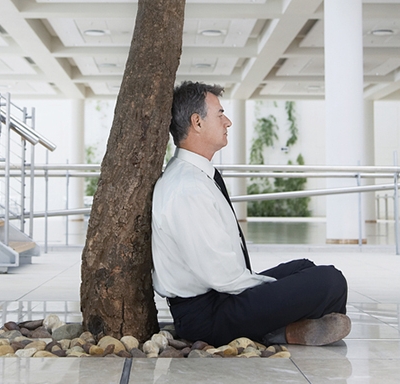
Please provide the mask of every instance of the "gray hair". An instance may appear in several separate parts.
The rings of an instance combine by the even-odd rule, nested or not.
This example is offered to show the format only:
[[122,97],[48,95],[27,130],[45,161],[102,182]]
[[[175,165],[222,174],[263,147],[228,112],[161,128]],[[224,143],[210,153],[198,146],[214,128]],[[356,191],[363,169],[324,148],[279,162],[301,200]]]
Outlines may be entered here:
[[207,114],[207,107],[205,101],[208,91],[218,97],[222,95],[224,88],[218,85],[209,85],[196,82],[185,81],[174,89],[172,111],[172,117],[170,127],[170,131],[173,137],[175,145],[177,145],[188,136],[188,129],[191,124],[191,117],[194,113],[198,113],[203,120]]

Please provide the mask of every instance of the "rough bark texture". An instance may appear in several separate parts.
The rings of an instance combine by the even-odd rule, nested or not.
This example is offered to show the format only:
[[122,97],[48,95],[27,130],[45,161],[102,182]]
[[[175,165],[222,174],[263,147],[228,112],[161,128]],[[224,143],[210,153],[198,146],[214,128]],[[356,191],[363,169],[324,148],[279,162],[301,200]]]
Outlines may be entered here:
[[84,327],[98,337],[105,335],[120,337],[124,335],[133,335],[142,341],[158,330],[157,313],[155,305],[151,276],[152,261],[151,256],[151,199],[154,185],[161,172],[168,136],[173,87],[181,53],[185,0],[139,0],[135,29],[116,108],[106,152],[101,167],[101,174],[97,191],[94,198],[86,242],[82,255],[81,307]]

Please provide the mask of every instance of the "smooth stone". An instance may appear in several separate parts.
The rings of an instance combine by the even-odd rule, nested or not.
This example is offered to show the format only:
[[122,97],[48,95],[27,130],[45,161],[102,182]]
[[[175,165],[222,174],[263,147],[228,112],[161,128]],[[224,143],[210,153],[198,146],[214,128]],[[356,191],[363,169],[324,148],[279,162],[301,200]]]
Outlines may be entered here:
[[111,344],[107,345],[104,349],[103,357],[111,354],[114,354],[115,346],[114,344]]
[[264,357],[266,357],[267,358],[275,354],[273,353],[275,352],[272,352],[268,350],[263,350],[262,352],[261,350],[261,355],[259,356]]
[[125,350],[121,351],[120,350],[117,354],[117,356],[125,358],[131,358],[131,354]]
[[92,345],[86,353],[89,353],[89,355],[96,356],[102,356],[104,353],[104,349],[96,345]]
[[0,348],[0,356],[4,356],[10,353],[14,354],[14,349],[10,346],[12,345],[1,345]]
[[58,341],[60,344],[63,350],[66,350],[70,348],[70,346],[71,340],[69,339],[63,339]]
[[78,337],[83,340],[87,343],[96,344],[95,339],[92,333],[88,331],[85,331]]
[[47,330],[45,327],[39,327],[31,332],[30,338],[51,338],[52,336]]
[[117,353],[122,350],[126,350],[124,345],[122,342],[115,338],[110,336],[103,336],[105,337],[101,338],[97,344],[97,345],[105,350],[108,345],[114,345],[114,353]]
[[194,349],[189,353],[188,358],[211,358],[215,355],[208,353],[208,352],[197,349]]
[[28,344],[25,348],[36,348],[37,350],[38,351],[45,350],[47,343],[43,341],[37,340],[38,341],[34,341]]
[[266,350],[267,347],[263,344],[256,342],[253,343],[255,344],[257,349],[261,351]]
[[65,351],[61,349],[57,350],[53,350],[50,352],[59,357],[65,357],[67,356],[66,351]]
[[12,321],[11,321],[4,323],[4,328],[8,330],[8,331],[12,331],[15,330],[20,331],[20,328],[18,324]]
[[180,351],[180,352],[183,357],[188,357],[189,353],[190,355],[191,349],[190,347],[186,347],[184,348]]
[[225,345],[218,348],[219,351],[222,352],[223,356],[230,357],[237,356],[238,354],[237,348],[229,345]]
[[10,343],[8,339],[0,339],[0,346],[3,345],[10,345]]
[[56,346],[58,346],[60,350],[61,349],[61,345],[57,341],[53,341],[49,343],[48,343],[45,348],[45,350],[46,350],[51,352],[53,347]]
[[14,330],[12,331],[5,331],[4,333],[0,334],[0,338],[4,339],[8,339],[10,342],[14,341],[17,337],[21,337],[22,335],[20,331]]
[[242,358],[240,357],[247,358],[251,358],[255,357],[259,358],[260,356],[259,354],[253,351],[251,352],[249,352],[243,353],[237,356],[237,357]]
[[209,344],[203,341],[197,341],[193,343],[191,347],[192,350],[201,350],[205,347]]
[[22,358],[25,357],[31,357],[37,352],[36,348],[25,348],[27,349],[22,349],[15,351],[15,355]]
[[256,356],[261,356],[261,351],[256,348],[252,347],[253,346],[249,346],[247,347],[246,347],[242,353],[246,354],[247,353],[254,353],[258,355]]
[[123,336],[120,340],[121,342],[124,346],[127,352],[134,348],[138,348],[139,346],[139,342],[135,337],[128,335],[127,336]]
[[39,351],[38,351],[32,356],[35,357],[47,357],[56,358],[59,357],[54,354],[50,352],[43,350]]
[[71,339],[71,340],[78,337],[83,333],[83,329],[81,324],[77,324],[73,323],[71,324],[66,324],[54,330],[52,334],[53,339],[57,341],[59,341],[63,339]]
[[21,329],[20,327],[20,331],[23,336],[30,337],[32,332],[33,331],[31,331],[26,328],[22,327]]
[[130,350],[130,353],[133,358],[145,358],[148,356],[145,353],[138,348],[134,348]]
[[157,354],[157,356],[159,352],[159,348],[152,340],[148,340],[144,343],[142,348],[144,353],[146,353],[146,355],[153,354],[151,355]]
[[42,326],[43,324],[43,319],[39,320],[37,320],[31,321],[31,320],[19,323],[20,328],[25,328],[31,331],[36,329]]
[[65,323],[61,321],[61,320],[58,316],[54,314],[49,314],[43,321],[43,326],[49,331],[53,331],[62,326],[66,324]]
[[247,348],[249,345],[257,349],[257,347],[255,343],[250,339],[245,337],[240,337],[242,338],[238,338],[230,342],[228,345],[238,348]]
[[15,352],[16,351],[20,349],[24,349],[25,348],[25,344],[21,342],[15,342],[14,340],[14,342],[10,344],[12,348],[13,348]]
[[158,358],[159,354],[158,356],[158,353],[150,353],[145,356],[148,358]]
[[168,358],[179,358],[183,357],[180,351],[170,346],[167,346],[159,355],[159,357]]
[[67,357],[76,357],[91,356],[85,353],[86,352],[73,351],[69,354],[67,354]]
[[174,339],[173,335],[168,331],[166,330],[162,330],[158,333],[166,337],[168,341],[169,340]]
[[80,338],[75,338],[71,340],[70,347],[71,348],[75,346],[79,346],[84,347],[82,346],[86,344],[85,340],[84,340]]
[[163,351],[168,345],[168,340],[164,335],[160,334],[154,334],[153,336],[152,334],[151,341],[152,341],[157,345],[160,351]]
[[184,348],[188,347],[187,343],[184,342],[179,340],[172,339],[168,339],[168,344],[176,349],[180,350]]
[[282,351],[278,352],[269,357],[270,358],[290,358],[291,356],[290,352],[286,351]]

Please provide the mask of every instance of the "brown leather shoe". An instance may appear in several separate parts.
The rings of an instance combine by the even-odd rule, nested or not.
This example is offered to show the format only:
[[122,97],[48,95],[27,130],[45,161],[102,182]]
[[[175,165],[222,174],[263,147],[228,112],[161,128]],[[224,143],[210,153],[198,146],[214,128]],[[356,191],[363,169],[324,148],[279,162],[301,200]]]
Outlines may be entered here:
[[347,336],[350,332],[351,328],[351,321],[348,316],[338,313],[330,313],[318,319],[306,319],[290,324],[286,328],[286,339],[288,344],[294,344],[314,346],[318,346],[330,344],[340,340]]

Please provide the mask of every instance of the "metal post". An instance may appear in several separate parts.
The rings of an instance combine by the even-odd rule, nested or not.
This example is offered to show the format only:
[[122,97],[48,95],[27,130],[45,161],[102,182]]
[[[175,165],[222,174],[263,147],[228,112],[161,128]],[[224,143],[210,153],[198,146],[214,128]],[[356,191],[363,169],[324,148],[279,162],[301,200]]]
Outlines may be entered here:
[[7,245],[9,244],[9,210],[10,188],[10,160],[11,162],[10,155],[10,133],[11,128],[10,126],[11,122],[10,99],[10,95],[8,92],[6,95],[6,116],[5,139],[5,205],[5,211],[4,234],[4,244]]
[[[359,193],[358,196],[358,211],[359,231],[359,235],[358,244],[361,248],[362,244],[362,202],[361,193]],[[360,186],[361,182],[360,172],[357,175],[357,186]]]
[[[66,175],[66,210],[68,210],[69,206],[69,180],[70,176],[69,175],[69,171],[67,168]],[[66,246],[68,246],[69,240],[69,218],[70,217],[66,216]],[[66,162],[68,165],[69,161],[68,158]]]
[[[399,227],[398,206],[398,174],[399,173],[395,172],[394,177],[394,210],[395,226],[395,230],[396,250],[396,255],[399,255]],[[394,151],[394,165],[397,166],[398,164],[397,151]]]
[[[25,139],[21,137],[21,175],[20,198],[20,208],[21,212],[20,221],[20,229],[23,233],[24,232],[25,226],[25,220],[24,216],[25,212],[25,178],[26,174],[25,170],[26,160],[26,141]],[[26,125],[27,115],[26,108],[23,108],[23,121]]]
[[[45,172],[45,253],[49,252],[48,251],[48,169],[46,169]],[[46,165],[48,165],[48,151],[46,151]]]
[[[29,234],[30,238],[33,238],[34,214],[34,173],[35,167],[34,169],[35,157],[35,146],[31,145],[31,154],[30,175],[30,198],[29,227]],[[31,126],[34,131],[35,129],[35,108],[32,108],[31,115]]]

